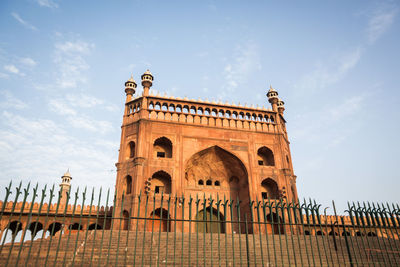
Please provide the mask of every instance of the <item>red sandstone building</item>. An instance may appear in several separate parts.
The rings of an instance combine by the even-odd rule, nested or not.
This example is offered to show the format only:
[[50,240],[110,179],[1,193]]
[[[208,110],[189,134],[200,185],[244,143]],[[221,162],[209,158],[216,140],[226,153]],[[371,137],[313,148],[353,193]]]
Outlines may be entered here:
[[[288,136],[286,130],[284,115],[284,102],[278,98],[278,92],[271,87],[267,94],[272,109],[259,108],[177,98],[154,95],[150,90],[153,80],[152,74],[148,70],[142,75],[143,95],[134,97],[137,85],[132,77],[125,84],[126,101],[121,132],[121,139],[117,169],[116,189],[117,195],[116,211],[123,213],[124,217],[132,216],[129,212],[133,206],[139,193],[155,196],[157,205],[159,206],[161,195],[167,196],[200,197],[206,196],[215,199],[240,199],[241,203],[238,212],[234,212],[233,217],[249,215],[249,201],[259,199],[285,199],[290,202],[297,200],[296,177],[293,171]],[[156,214],[147,214],[146,216],[164,217],[189,219],[189,211],[181,209],[167,213],[166,204],[155,209]],[[215,206],[211,205],[196,214],[196,210],[191,211],[193,219],[205,213],[217,220]],[[121,201],[123,193],[125,196],[123,206]],[[238,218],[224,218],[232,221]]]

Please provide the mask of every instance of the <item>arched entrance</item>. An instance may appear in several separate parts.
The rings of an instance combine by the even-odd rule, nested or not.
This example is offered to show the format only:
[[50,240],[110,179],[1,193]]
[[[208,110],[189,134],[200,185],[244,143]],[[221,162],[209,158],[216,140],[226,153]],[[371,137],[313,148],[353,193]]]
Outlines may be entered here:
[[[225,214],[227,220],[237,221],[239,220],[244,221],[246,213],[248,221],[251,218],[249,204],[250,197],[249,196],[248,173],[242,161],[236,156],[218,146],[212,146],[193,155],[187,162],[185,168],[185,177],[187,181],[187,185],[191,187],[192,192],[195,185],[199,194],[206,194],[211,193],[219,195],[220,199],[225,198],[234,201],[232,204],[236,206],[238,199],[240,204],[238,209],[234,208],[231,214]],[[246,230],[243,222],[239,229],[239,224],[230,224],[228,227],[233,229],[224,229],[224,230],[244,233]],[[252,224],[250,222],[247,231],[252,234]],[[207,216],[212,219],[215,213],[210,211]],[[210,225],[210,229],[214,228]]]
[[216,209],[209,207],[205,210],[202,210],[197,213],[195,220],[197,221],[196,226],[196,231],[198,232],[213,233],[225,233],[225,221],[224,217],[220,211],[219,213]]
[[171,230],[169,216],[168,211],[164,209],[160,208],[158,208],[151,213],[148,219],[146,229],[147,227],[147,231],[151,231],[158,232],[158,231],[165,232],[170,232]]

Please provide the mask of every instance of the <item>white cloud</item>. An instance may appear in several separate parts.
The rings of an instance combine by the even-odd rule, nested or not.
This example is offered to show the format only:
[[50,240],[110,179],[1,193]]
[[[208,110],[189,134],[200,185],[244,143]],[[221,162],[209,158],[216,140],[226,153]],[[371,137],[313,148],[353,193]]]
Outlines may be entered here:
[[9,75],[5,73],[1,73],[0,71],[0,78],[5,78],[3,79],[9,78]]
[[398,10],[397,8],[393,8],[389,9],[381,9],[375,12],[375,13],[370,19],[366,30],[368,38],[369,43],[374,43],[380,36],[386,32],[393,23],[394,19],[397,14]]
[[14,12],[12,12],[11,15],[21,24],[25,27],[32,30],[37,31],[38,29],[34,26],[21,18],[20,15]]
[[56,114],[65,115],[70,115],[75,116],[77,113],[75,109],[71,108],[71,107],[65,100],[59,99],[51,99],[48,104],[51,111],[58,113]]
[[100,105],[104,103],[104,101],[93,96],[82,94],[68,94],[66,97],[66,98],[72,106],[84,108],[90,108],[95,106]]
[[342,79],[356,66],[360,59],[362,54],[362,50],[360,46],[352,51],[340,57],[332,63],[326,62],[317,66],[315,70],[310,73],[303,76],[299,83],[295,85],[295,88],[312,92],[321,89],[323,89],[328,86],[334,84]]
[[20,110],[24,109],[28,107],[28,105],[22,101],[14,97],[11,92],[7,91],[2,91],[1,90],[0,95],[4,97],[4,98],[0,103],[0,108],[3,109],[15,109]]
[[5,64],[4,69],[7,71],[14,74],[19,74],[20,72],[18,68],[14,65],[10,64],[11,65],[6,65]]
[[352,96],[354,97],[347,98],[342,104],[338,105],[328,111],[334,121],[339,120],[347,116],[354,114],[359,111],[363,102],[365,98],[365,96]]
[[41,6],[51,8],[58,8],[58,4],[51,0],[36,0],[37,3]]
[[67,119],[72,126],[79,129],[84,129],[93,132],[98,132],[102,134],[109,133],[107,132],[112,132],[114,129],[111,123],[107,121],[97,120],[93,120],[85,116],[71,116],[67,118]]
[[[0,181],[0,185],[3,186],[11,179],[17,179],[38,181],[42,184],[55,183],[59,183],[61,174],[69,167],[73,177],[72,182],[74,186],[83,184],[108,186],[112,187],[115,181],[115,174],[110,172],[110,170],[116,170],[114,164],[117,158],[118,146],[118,140],[103,140],[95,137],[89,142],[74,137],[66,126],[62,122],[58,123],[52,120],[32,118],[17,115],[10,112],[4,111],[0,117],[0,160],[2,168],[2,178]],[[98,144],[105,144],[101,146]]]
[[24,57],[26,58],[21,58],[20,61],[23,65],[30,67],[33,67],[37,65],[37,62],[33,60],[33,59],[29,57]]
[[90,54],[95,45],[79,40],[74,42],[68,41],[61,43],[55,44],[55,51],[54,62],[58,65],[59,71],[59,76],[57,80],[58,85],[62,88],[76,88],[79,83],[85,83],[87,79],[86,78],[84,71],[89,69],[90,67],[85,60],[84,56]]
[[223,99],[236,90],[236,88],[247,80],[252,72],[256,71],[261,69],[261,65],[259,57],[258,47],[255,43],[251,42],[247,42],[246,44],[237,46],[235,50],[231,61],[226,64],[223,71],[225,81],[223,87],[224,91],[218,95],[218,98]]

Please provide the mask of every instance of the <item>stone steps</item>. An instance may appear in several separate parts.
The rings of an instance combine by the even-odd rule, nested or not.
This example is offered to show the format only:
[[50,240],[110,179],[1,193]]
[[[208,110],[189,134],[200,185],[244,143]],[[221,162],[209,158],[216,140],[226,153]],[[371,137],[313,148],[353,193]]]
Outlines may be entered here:
[[[350,266],[347,252],[343,237],[337,237],[338,252],[334,248],[332,237],[320,236],[281,236],[275,235],[261,236],[261,243],[259,235],[248,235],[248,243],[246,243],[246,235],[233,234],[213,234],[163,233],[137,232],[131,231],[128,236],[128,231],[98,231],[94,239],[94,232],[90,232],[85,240],[85,234],[80,233],[79,237],[75,234],[71,234],[68,242],[68,235],[48,239],[33,241],[28,265],[35,264],[37,256],[38,265],[42,266],[46,260],[48,265],[62,266],[65,257],[66,266],[71,266],[73,262],[75,266],[90,265],[91,255],[93,250],[92,262],[94,266],[105,266],[108,261],[108,266],[133,266],[134,261],[136,266],[165,265],[194,266],[198,265],[215,266],[234,266],[247,265],[247,260],[251,266]],[[351,238],[355,246],[351,248],[359,267],[367,265],[373,260],[382,262],[386,259],[381,255],[366,254],[364,250],[358,250],[362,240],[355,238]],[[13,248],[9,262],[9,266],[15,266],[20,245],[16,243]],[[5,244],[0,255],[0,265],[4,266],[11,246]],[[25,242],[22,247],[20,265],[27,259],[30,242]],[[400,264],[399,254],[388,255],[385,265],[393,265],[396,256]],[[370,243],[371,247],[377,247],[378,238],[374,238]],[[60,247],[57,255],[56,248]],[[382,245],[384,240],[380,240]]]

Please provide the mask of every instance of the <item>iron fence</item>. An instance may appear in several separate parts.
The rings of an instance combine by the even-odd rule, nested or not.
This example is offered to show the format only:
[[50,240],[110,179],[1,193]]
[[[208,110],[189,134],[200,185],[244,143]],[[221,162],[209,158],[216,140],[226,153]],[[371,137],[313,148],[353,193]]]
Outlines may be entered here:
[[398,204],[360,203],[349,203],[345,216],[333,215],[326,215],[326,208],[321,215],[321,206],[311,200],[289,202],[283,199],[259,199],[242,201],[225,197],[189,196],[173,196],[169,194],[122,194],[91,190],[68,192],[65,197],[53,187],[39,190],[37,185],[32,189],[29,183],[24,189],[21,183],[12,193],[11,184],[6,189],[4,201],[0,203],[0,228],[1,232],[0,261],[1,266],[173,266],[399,266],[400,260],[399,238],[400,234],[399,220],[400,210]]

